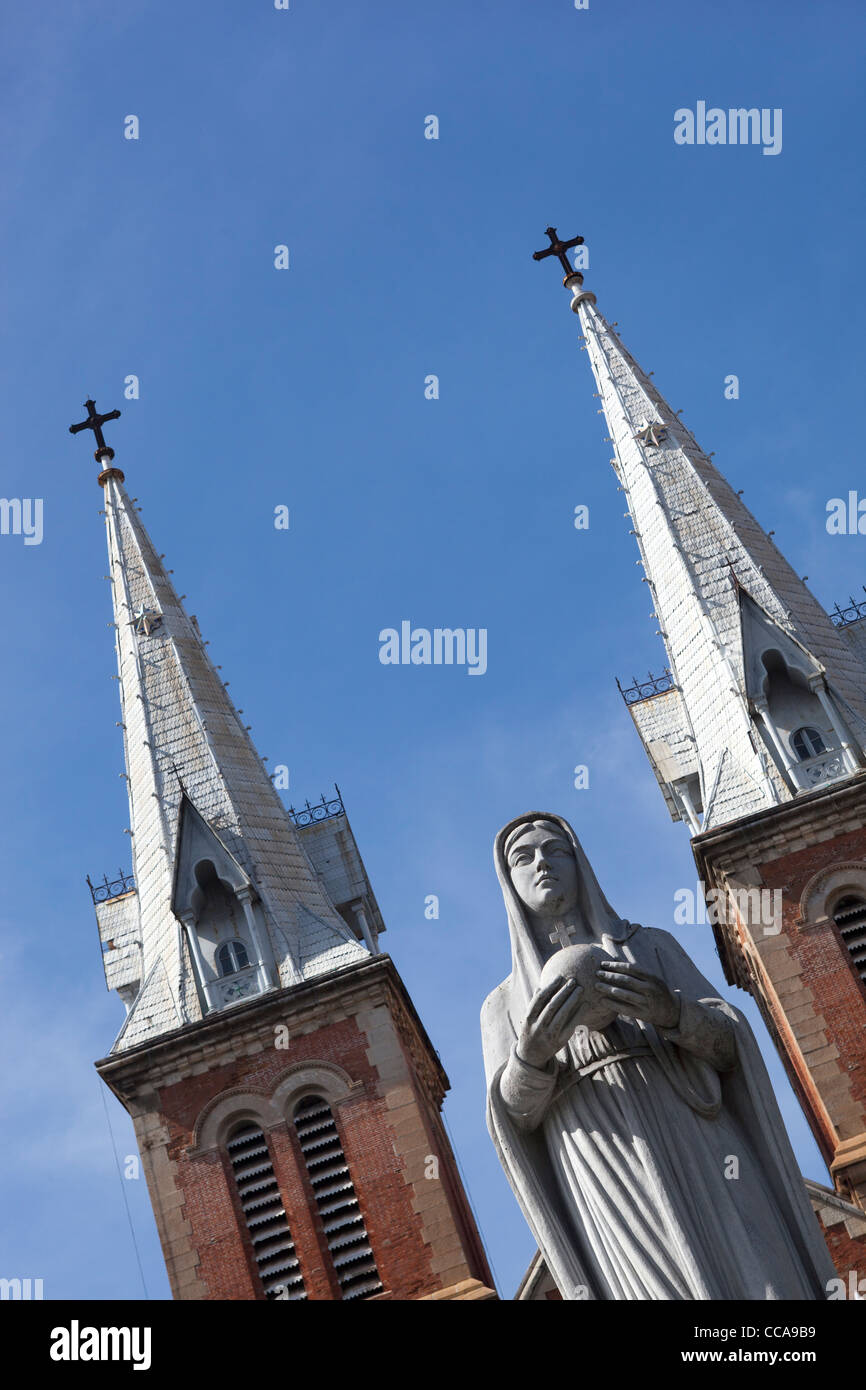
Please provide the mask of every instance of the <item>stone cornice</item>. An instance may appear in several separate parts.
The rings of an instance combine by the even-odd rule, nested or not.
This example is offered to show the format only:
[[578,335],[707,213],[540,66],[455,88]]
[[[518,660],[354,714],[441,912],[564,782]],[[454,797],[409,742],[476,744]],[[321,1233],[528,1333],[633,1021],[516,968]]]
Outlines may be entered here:
[[[858,816],[860,825],[866,823],[866,772],[861,772],[841,781],[827,784],[794,799],[759,811],[699,834],[692,838],[691,845],[700,880],[708,886],[715,886],[718,876],[713,870],[732,871],[744,861],[750,866],[765,860],[782,858],[787,853],[783,843],[795,841],[802,832],[812,829],[819,823],[825,830],[835,826],[840,836],[856,826],[845,826],[845,821]],[[721,962],[728,982],[748,989],[737,962],[742,948],[722,923],[714,923],[712,928]]]
[[273,1035],[273,1025],[291,1020],[300,1025],[319,1013],[325,1027],[329,1010],[344,1014],[368,1002],[371,996],[392,1005],[392,1011],[411,1023],[416,1038],[413,1059],[427,1070],[427,1086],[444,1094],[451,1085],[391,957],[382,954],[285,989],[271,991],[154,1038],[123,1052],[100,1059],[94,1065],[111,1090],[122,1101],[143,1084],[148,1090],[163,1083],[168,1076],[189,1069],[191,1054],[217,1050],[252,1032]]
[[709,857],[705,851],[722,848],[728,852],[745,846],[750,849],[783,832],[788,837],[806,824],[816,820],[816,811],[837,814],[861,804],[866,816],[866,770],[841,781],[827,784],[787,802],[772,806],[694,836],[691,842],[696,859],[705,862]]

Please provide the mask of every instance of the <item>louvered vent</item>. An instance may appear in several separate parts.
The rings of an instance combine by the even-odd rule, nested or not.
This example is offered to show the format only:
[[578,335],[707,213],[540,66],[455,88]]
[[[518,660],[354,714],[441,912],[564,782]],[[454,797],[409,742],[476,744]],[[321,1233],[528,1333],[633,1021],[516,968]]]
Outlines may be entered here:
[[259,1275],[267,1299],[305,1300],[306,1293],[286,1215],[263,1132],[254,1124],[246,1123],[235,1130],[226,1144],[246,1223],[253,1245]]
[[833,918],[840,932],[861,980],[866,984],[866,901],[852,896],[841,899],[833,913]]
[[312,1186],[343,1300],[366,1298],[382,1290],[382,1286],[338,1133],[330,1107],[321,1097],[311,1096],[301,1101],[295,1110],[294,1123]]

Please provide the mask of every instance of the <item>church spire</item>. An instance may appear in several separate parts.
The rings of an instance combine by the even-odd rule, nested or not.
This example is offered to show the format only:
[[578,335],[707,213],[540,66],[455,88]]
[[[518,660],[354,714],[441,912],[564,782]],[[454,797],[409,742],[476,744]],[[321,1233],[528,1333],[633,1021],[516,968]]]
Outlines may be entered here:
[[187,614],[100,432],[106,420],[90,401],[82,427],[96,431],[110,562],[134,875],[93,887],[106,979],[127,1003],[128,1015],[110,1053],[96,1067],[133,1120],[174,1297],[183,1300],[493,1299],[491,1276],[440,1114],[448,1079],[392,961],[377,945],[384,925],[339,794],[298,812],[284,808],[192,617]]
[[578,315],[613,448],[612,464],[627,504],[660,633],[667,649],[670,678],[623,692],[674,820],[684,819],[695,833],[790,800],[824,782],[854,775],[866,763],[866,665],[821,606],[626,348],[596,307],[596,299],[560,252],[580,239],[562,243],[550,227],[551,247],[535,258],[554,254],[564,263],[572,310]]
[[114,1050],[123,1050],[247,997],[303,982],[365,958],[375,944],[362,906],[346,921],[327,892],[322,873],[315,869],[216,668],[210,659],[195,618],[188,615],[128,493],[122,471],[113,466],[114,453],[101,438],[101,426],[120,412],[99,416],[89,400],[89,419],[77,427],[97,430],[112,592],[135,889],[98,905],[107,981],[126,1001],[129,1013]]

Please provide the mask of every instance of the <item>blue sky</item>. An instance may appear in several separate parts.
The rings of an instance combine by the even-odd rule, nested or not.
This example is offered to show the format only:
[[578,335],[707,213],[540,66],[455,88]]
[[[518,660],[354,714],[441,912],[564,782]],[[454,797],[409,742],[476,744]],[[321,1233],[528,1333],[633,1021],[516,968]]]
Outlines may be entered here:
[[[0,710],[2,1147],[0,1275],[44,1278],[46,1298],[140,1297],[143,1290],[92,1060],[108,1052],[124,1010],[105,990],[86,876],[128,866],[129,845],[103,528],[91,446],[66,434],[86,395],[124,414],[107,432],[151,530],[270,762],[288,764],[295,802],[340,785],[386,921],[390,949],[452,1080],[445,1114],[503,1294],[511,1296],[533,1249],[486,1132],[478,1014],[483,997],[509,971],[506,920],[490,857],[495,831],[523,809],[553,810],[572,820],[616,909],[638,922],[672,928],[673,893],[696,879],[685,830],[672,825],[613,679],[664,667],[573,314],[555,268],[531,261],[548,221],[588,242],[587,287],[669,399],[826,605],[860,592],[866,577],[864,538],[826,534],[826,499],[864,485],[855,417],[863,374],[862,14],[856,4],[591,2],[584,12],[567,0],[415,3],[294,0],[284,13],[267,0],[125,6],[53,0],[6,15],[2,65],[3,495],[45,500],[42,545],[0,535],[4,665]],[[407,618],[419,626],[486,627],[488,671],[380,665],[377,634]],[[673,111],[697,104],[783,108],[783,148],[676,146]],[[755,1022],[804,1173],[827,1176],[750,1000],[734,999]],[[169,1294],[143,1181],[125,1183],[149,1296]],[[712,981],[722,980],[707,927],[678,933]],[[120,1156],[135,1151],[130,1123],[110,1096],[109,1119]],[[589,531],[573,530],[575,504],[590,506]],[[575,764],[589,765],[590,789],[573,790]],[[273,529],[276,505],[290,506],[290,531]],[[424,920],[424,897],[440,896],[440,920]],[[275,245],[289,245],[290,270],[274,270]],[[122,138],[126,115],[140,117],[140,140]],[[140,400],[123,400],[123,380],[140,377]],[[724,400],[727,374],[740,376],[740,399]],[[439,116],[439,141],[423,138],[426,115]],[[440,376],[440,399],[424,399],[427,374]]]

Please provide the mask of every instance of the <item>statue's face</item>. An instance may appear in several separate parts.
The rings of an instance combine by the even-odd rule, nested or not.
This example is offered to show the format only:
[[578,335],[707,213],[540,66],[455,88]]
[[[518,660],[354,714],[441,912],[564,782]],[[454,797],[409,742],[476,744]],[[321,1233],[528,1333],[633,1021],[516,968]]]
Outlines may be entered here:
[[578,871],[571,844],[550,826],[532,826],[512,844],[508,854],[508,863],[513,885],[522,902],[531,912],[544,917],[561,916],[575,907],[578,899]]

